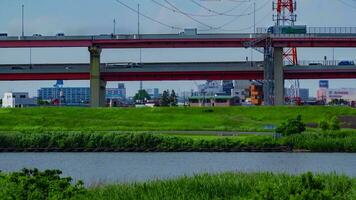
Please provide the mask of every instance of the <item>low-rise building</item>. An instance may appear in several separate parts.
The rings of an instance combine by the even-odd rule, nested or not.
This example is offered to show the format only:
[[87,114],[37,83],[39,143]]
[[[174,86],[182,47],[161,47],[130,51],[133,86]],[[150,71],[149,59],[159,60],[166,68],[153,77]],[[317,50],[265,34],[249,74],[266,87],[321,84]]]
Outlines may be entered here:
[[341,99],[345,100],[349,102],[356,101],[356,88],[346,88],[332,89],[320,88],[317,92],[317,99],[325,102],[328,103],[335,99]]
[[37,106],[37,98],[30,98],[28,93],[26,92],[7,92],[3,94],[5,95],[4,96],[2,100],[2,107],[5,108],[26,107]]
[[240,105],[240,100],[238,97],[228,96],[191,96],[193,97],[189,97],[189,106],[194,107],[224,107],[231,106]]

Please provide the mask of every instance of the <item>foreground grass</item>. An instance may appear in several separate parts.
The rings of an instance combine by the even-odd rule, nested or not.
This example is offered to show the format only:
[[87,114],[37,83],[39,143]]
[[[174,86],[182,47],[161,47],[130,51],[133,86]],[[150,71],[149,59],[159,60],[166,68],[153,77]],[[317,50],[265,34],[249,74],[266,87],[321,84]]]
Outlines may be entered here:
[[308,200],[352,200],[356,198],[356,179],[345,176],[333,174],[316,174],[308,173],[300,175],[275,174],[271,173],[227,173],[211,175],[209,174],[197,175],[193,177],[184,177],[173,180],[162,180],[139,183],[108,185],[84,188],[82,182],[72,185],[70,184],[71,178],[60,178],[60,170],[46,170],[44,173],[37,170],[25,170],[18,172],[7,174],[0,173],[0,198],[10,200],[14,199],[19,200],[35,199],[37,200],[54,199],[58,200],[65,199],[80,200],[84,199],[107,200],[158,200],[162,199],[167,200],[201,200],[234,199],[285,200],[283,199]]
[[193,177],[186,177],[175,180],[157,181],[141,183],[105,186],[90,189],[85,195],[76,197],[75,199],[103,199],[118,200],[151,199],[180,200],[187,199],[191,200],[228,199],[258,199],[262,200],[285,199],[296,199],[305,200],[310,199],[317,200],[346,199],[356,199],[356,179],[333,174],[325,175],[314,175],[310,173],[298,176],[294,176],[283,174],[278,175],[270,173],[253,173],[249,174],[243,173],[226,173],[218,175],[200,175]]
[[323,106],[317,107],[240,107],[218,108],[144,108],[137,109],[133,108],[122,108],[112,109],[106,108],[100,109],[78,108],[37,108],[15,109],[0,109],[0,131],[44,130],[49,131],[57,130],[68,131],[147,131],[157,130],[159,131],[166,130],[203,130],[248,131],[266,131],[264,127],[270,124],[279,125],[288,118],[295,118],[299,113],[303,118],[303,122],[316,124],[325,119],[329,119],[333,116],[356,116],[356,109],[345,107],[327,107]]
[[11,151],[35,150],[54,151],[60,150],[61,151],[162,151],[166,152],[173,151],[287,151],[301,149],[317,152],[356,152],[356,132],[350,131],[337,131],[339,132],[305,133],[276,139],[271,136],[233,136],[229,137],[209,136],[172,136],[161,134],[137,133],[127,133],[123,134],[109,133],[96,133],[78,132],[70,133],[66,132],[26,133],[0,133],[0,149],[12,149]]

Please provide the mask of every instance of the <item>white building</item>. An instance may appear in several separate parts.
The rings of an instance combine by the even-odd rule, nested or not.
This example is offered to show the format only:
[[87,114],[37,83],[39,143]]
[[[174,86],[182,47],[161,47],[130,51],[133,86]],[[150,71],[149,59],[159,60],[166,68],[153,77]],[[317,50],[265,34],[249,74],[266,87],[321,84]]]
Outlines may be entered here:
[[317,99],[320,100],[324,100],[327,102],[329,102],[333,100],[334,99],[342,99],[350,102],[355,101],[356,101],[356,88],[346,88],[334,89],[330,89],[320,88],[317,93]]
[[213,81],[207,80],[206,83],[199,85],[198,86],[198,96],[202,95],[213,96],[220,93],[223,93],[223,87],[221,81]]
[[3,94],[5,95],[4,96],[2,100],[2,107],[4,108],[8,108],[23,107],[36,106],[37,104],[37,99],[35,98],[30,98],[28,93],[24,92],[7,92]]

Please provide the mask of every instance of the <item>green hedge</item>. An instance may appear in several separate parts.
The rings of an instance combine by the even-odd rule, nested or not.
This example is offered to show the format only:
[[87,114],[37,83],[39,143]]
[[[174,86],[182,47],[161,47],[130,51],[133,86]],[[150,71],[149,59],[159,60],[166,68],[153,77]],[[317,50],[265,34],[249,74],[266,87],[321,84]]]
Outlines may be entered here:
[[283,138],[282,139],[284,144],[290,145],[295,149],[304,149],[317,152],[356,152],[356,135],[355,131],[327,131],[329,132],[311,133],[304,133],[299,135],[295,135]]
[[0,148],[28,149],[31,148],[55,148],[66,149],[81,148],[94,149],[99,148],[122,149],[135,149],[165,151],[195,150],[208,149],[222,150],[248,148],[270,148],[280,146],[277,140],[276,140],[271,137],[254,137],[250,139],[239,140],[230,138],[204,139],[193,139],[188,137],[168,136],[156,134],[140,133],[127,133],[123,134],[107,133],[65,133],[6,133],[0,134]]
[[110,133],[94,133],[72,132],[38,133],[0,133],[0,149],[13,149],[17,150],[26,149],[60,149],[64,150],[73,149],[103,150],[136,151],[232,151],[259,150],[275,148],[284,149],[292,148],[293,149],[303,149],[318,152],[356,152],[356,133],[349,131],[339,131],[335,132],[311,133],[306,133],[284,137],[276,140],[271,136],[226,137],[207,138],[202,137],[197,139],[189,136],[171,136],[159,134],[139,133],[126,133],[122,134]]

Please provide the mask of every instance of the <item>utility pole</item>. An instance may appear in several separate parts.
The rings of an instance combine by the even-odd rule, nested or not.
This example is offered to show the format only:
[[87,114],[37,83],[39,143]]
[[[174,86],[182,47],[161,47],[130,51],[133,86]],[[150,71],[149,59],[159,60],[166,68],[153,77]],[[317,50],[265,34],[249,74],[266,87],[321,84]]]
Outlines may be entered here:
[[[138,4],[137,15],[137,20],[138,18],[137,25],[138,35],[138,39],[140,39],[140,4]],[[141,65],[142,61],[142,50],[140,47],[139,52],[139,62]],[[140,84],[140,90],[143,90],[143,83],[141,79]]]
[[22,5],[22,37],[24,37],[24,5]]
[[[256,37],[256,4],[254,1],[253,6],[254,11],[253,18],[253,37]],[[253,60],[254,54],[253,49],[251,46],[251,67],[253,67]]]
[[115,36],[116,32],[116,19],[113,19],[113,33]]

